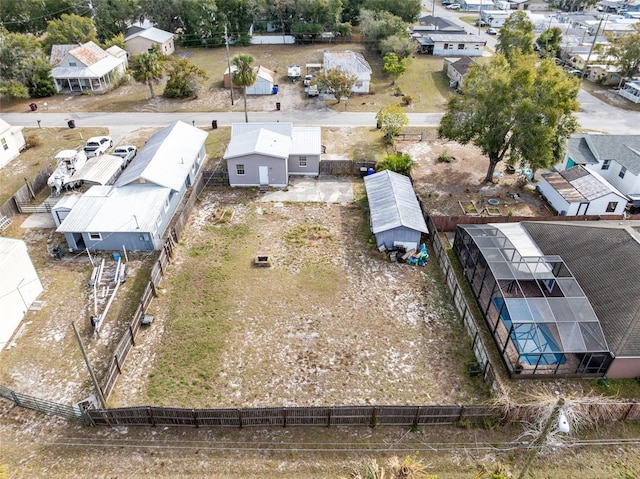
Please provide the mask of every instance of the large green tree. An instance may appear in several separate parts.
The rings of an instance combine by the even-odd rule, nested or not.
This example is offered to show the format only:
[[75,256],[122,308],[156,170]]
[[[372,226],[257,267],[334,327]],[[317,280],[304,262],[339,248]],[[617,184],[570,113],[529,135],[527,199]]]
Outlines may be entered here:
[[537,44],[540,49],[541,56],[545,58],[553,58],[560,57],[560,45],[562,37],[562,32],[560,28],[556,27],[552,27],[542,32],[536,41]]
[[168,67],[168,77],[163,96],[169,98],[184,98],[197,97],[201,89],[202,82],[208,79],[207,73],[195,65],[188,59],[176,59],[171,61]]
[[9,32],[26,33],[31,33],[37,36],[41,35],[46,30],[48,21],[58,19],[61,14],[69,14],[88,15],[89,11],[86,2],[75,0],[0,0],[0,22]]
[[209,44],[211,38],[219,29],[219,25],[222,20],[218,14],[216,0],[140,0],[140,6],[141,14],[154,23],[158,28],[178,34],[182,44],[189,46],[197,46]]
[[365,41],[367,45],[376,49],[380,50],[380,42],[385,39],[395,35],[400,36],[406,36],[406,23],[399,17],[385,11],[375,11],[362,9],[360,15],[360,27],[365,37]]
[[58,19],[49,21],[47,25],[47,32],[43,42],[43,47],[47,52],[51,52],[51,46],[57,44],[78,44],[90,41],[98,42],[97,37],[97,32],[93,21],[89,18],[73,14],[64,14]]
[[509,16],[500,30],[496,47],[496,51],[503,54],[507,59],[511,58],[512,52],[520,52],[524,54],[534,53],[534,25],[529,19],[524,11],[516,11]]
[[406,71],[407,67],[408,58],[400,58],[394,53],[388,53],[383,57],[384,65],[383,70],[392,77],[392,85],[395,85],[396,80]]
[[420,0],[396,0],[392,1],[386,0],[363,0],[360,7],[363,9],[375,11],[385,11],[401,18],[404,22],[413,23],[417,21],[420,15],[422,6]]
[[241,54],[234,56],[231,62],[236,68],[235,72],[233,73],[232,80],[234,84],[243,88],[243,98],[244,104],[245,122],[248,122],[247,98],[247,94],[246,92],[247,88],[255,83],[257,79],[257,74],[252,65],[254,59],[251,55],[245,54]]
[[401,129],[409,123],[409,118],[400,105],[390,105],[379,110],[376,116],[377,125],[385,134],[385,138],[390,139],[394,138],[400,133]]
[[353,87],[357,79],[357,75],[347,72],[337,68],[332,68],[325,73],[321,73],[316,76],[316,81],[319,87],[332,93],[337,102],[340,103],[341,99],[351,96]]
[[37,39],[32,34],[11,33],[0,26],[0,84],[4,95],[15,97],[41,97],[50,96],[56,92],[51,74],[51,66]]
[[97,31],[98,38],[103,42],[124,32],[128,24],[135,19],[139,12],[140,7],[137,0],[91,0],[93,5],[94,21]]
[[562,146],[566,140],[577,128],[577,122],[573,114],[579,107],[577,96],[579,89],[579,80],[569,76],[550,59],[540,60],[535,54],[524,55],[512,52],[511,62],[498,53],[488,63],[472,65],[463,86],[462,94],[451,97],[439,127],[439,136],[465,144],[472,143],[481,149],[490,161],[485,180],[491,182],[497,164],[508,156],[512,162],[522,162],[534,169],[548,167],[561,160]]
[[606,49],[607,55],[612,58],[612,64],[619,68],[620,74],[622,78],[630,78],[636,76],[640,71],[640,23],[633,24],[634,32],[611,39],[609,48]]
[[133,78],[138,82],[146,84],[149,87],[151,98],[155,98],[156,96],[153,87],[153,83],[158,84],[164,73],[164,69],[161,61],[156,53],[143,52],[132,57],[130,61],[130,70],[131,68]]

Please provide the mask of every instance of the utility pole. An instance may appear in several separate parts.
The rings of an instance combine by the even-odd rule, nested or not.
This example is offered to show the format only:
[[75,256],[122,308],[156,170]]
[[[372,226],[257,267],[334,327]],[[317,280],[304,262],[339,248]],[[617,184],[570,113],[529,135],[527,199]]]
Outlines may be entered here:
[[227,26],[227,17],[225,13],[224,18],[224,29],[226,49],[226,54],[228,66],[229,78],[230,90],[231,102],[232,106],[234,105],[233,82],[233,74],[232,74],[230,61],[229,44]]
[[608,14],[601,18],[594,36],[593,42],[592,43],[585,63],[582,69],[581,77],[581,81],[585,76],[586,71],[588,64],[589,66],[590,59],[596,43],[597,37],[600,31],[600,28],[602,25],[603,20],[608,19]]
[[98,399],[102,408],[107,408],[106,401],[104,397],[94,372],[91,366],[84,347],[80,336],[75,324],[76,323],[72,321],[71,325],[72,327],[80,347],[82,355],[84,359],[90,375],[92,381],[97,392]]

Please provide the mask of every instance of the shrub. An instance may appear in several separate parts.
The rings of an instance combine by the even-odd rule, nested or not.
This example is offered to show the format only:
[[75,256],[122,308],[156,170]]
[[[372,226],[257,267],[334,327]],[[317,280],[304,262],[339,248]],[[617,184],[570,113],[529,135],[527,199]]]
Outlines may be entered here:
[[452,163],[453,158],[452,156],[448,154],[447,150],[445,149],[437,158],[438,162]]
[[412,97],[409,95],[405,95],[402,97],[402,101],[405,106],[411,105],[413,102],[413,97]]

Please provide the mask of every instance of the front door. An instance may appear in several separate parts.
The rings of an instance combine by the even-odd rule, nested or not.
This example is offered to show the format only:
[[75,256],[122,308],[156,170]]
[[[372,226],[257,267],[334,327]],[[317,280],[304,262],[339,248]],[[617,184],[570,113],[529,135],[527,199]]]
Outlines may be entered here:
[[579,205],[576,216],[585,215],[586,215],[589,204],[588,202],[581,202]]
[[259,166],[259,184],[262,185],[269,185],[269,176],[268,172],[269,170],[268,166]]

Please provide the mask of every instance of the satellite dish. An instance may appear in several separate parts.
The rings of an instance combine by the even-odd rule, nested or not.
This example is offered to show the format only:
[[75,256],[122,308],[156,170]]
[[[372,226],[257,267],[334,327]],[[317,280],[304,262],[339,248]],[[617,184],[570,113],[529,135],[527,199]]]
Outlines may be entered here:
[[567,419],[564,413],[561,411],[558,418],[558,428],[561,432],[566,434],[570,432],[570,427]]

